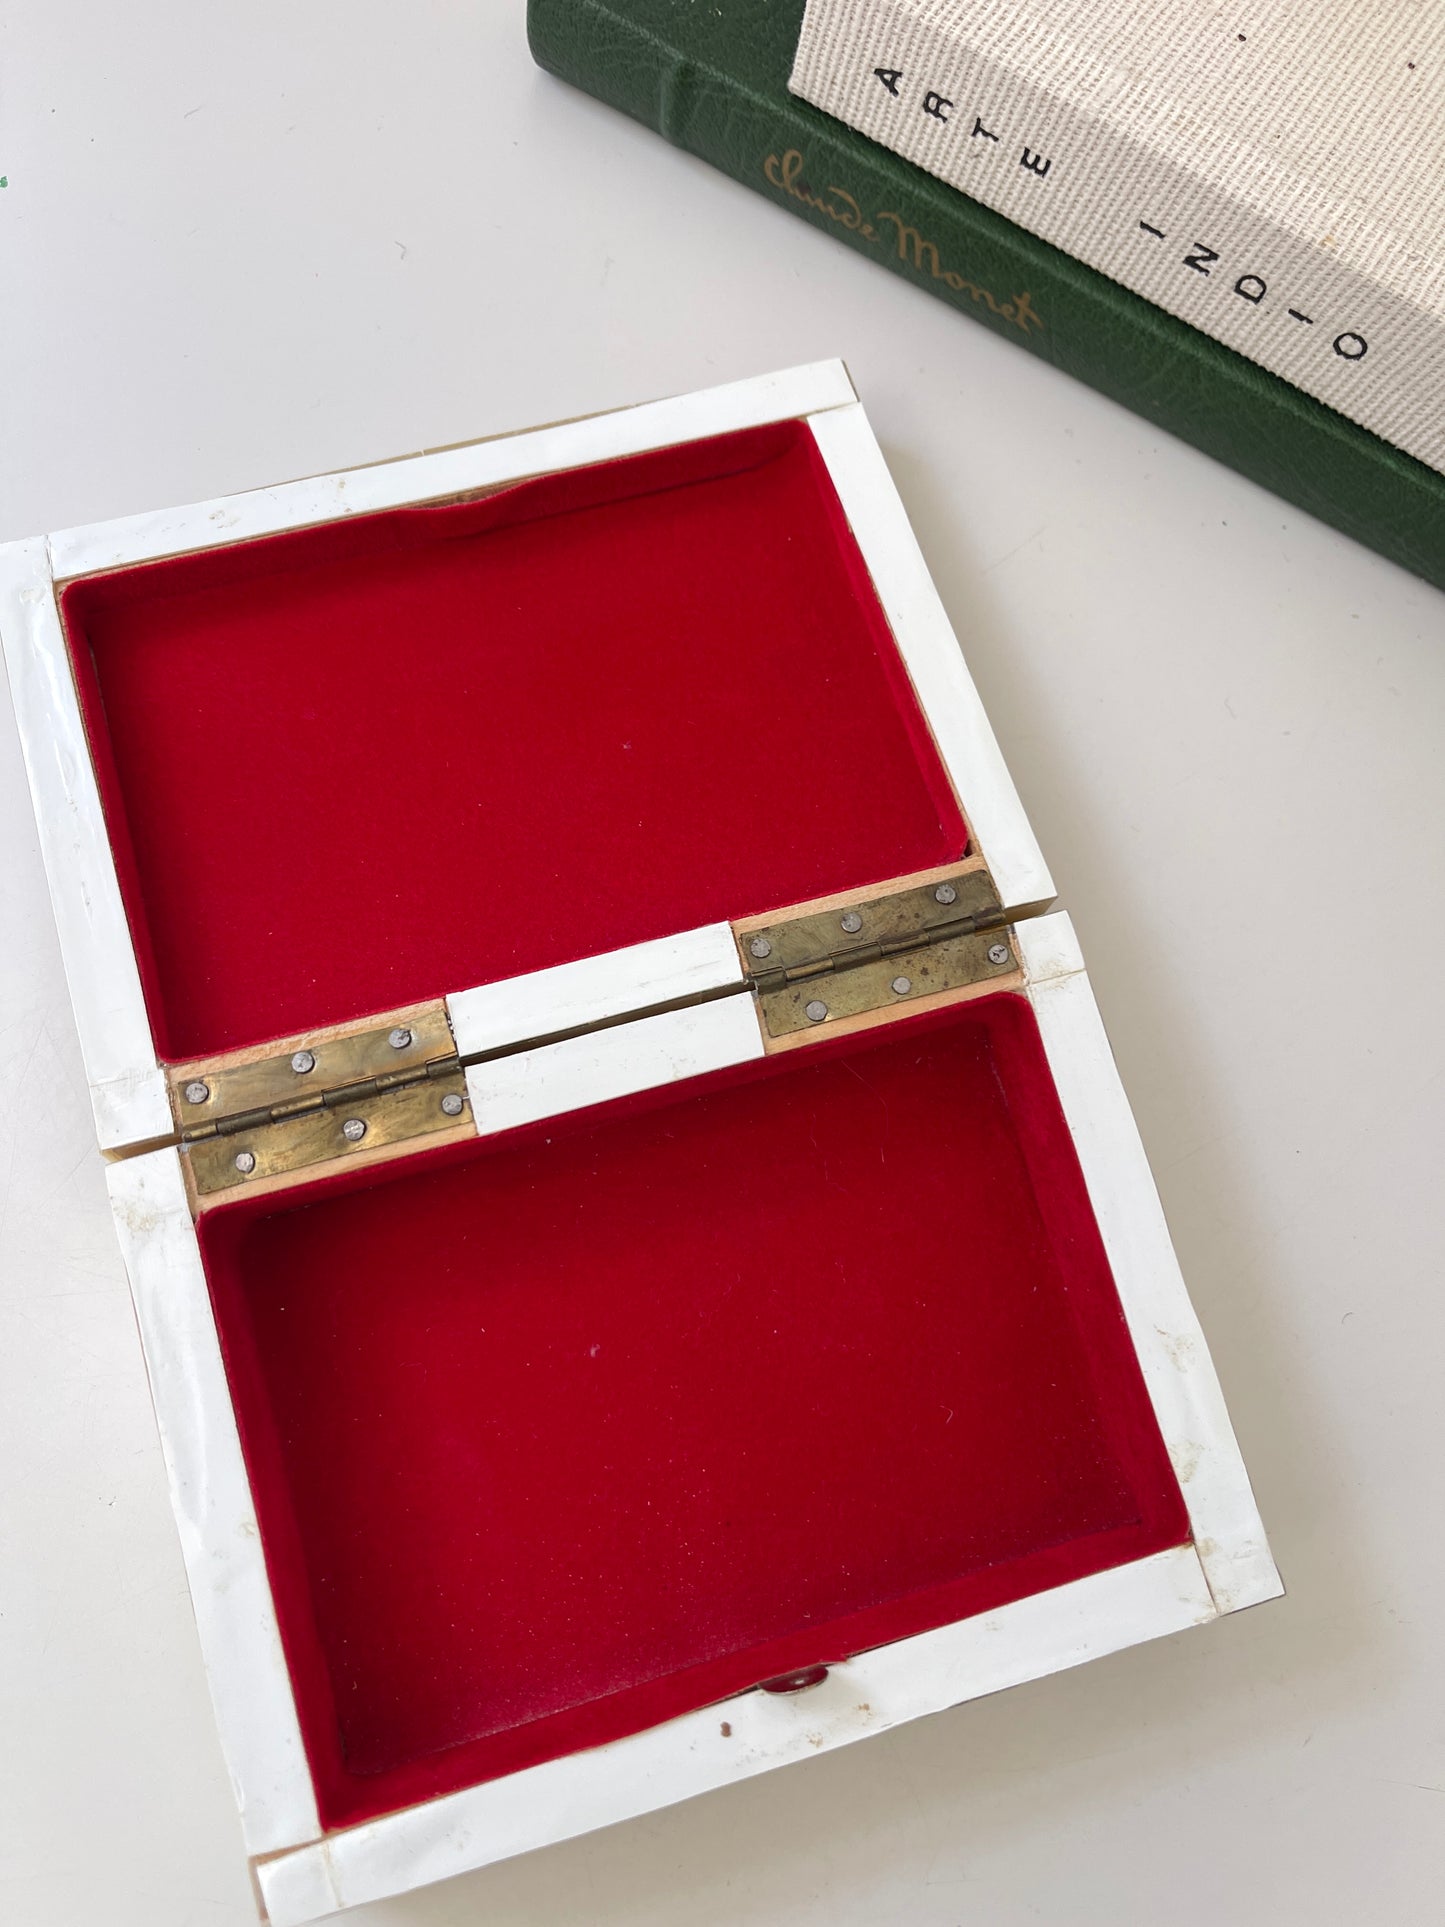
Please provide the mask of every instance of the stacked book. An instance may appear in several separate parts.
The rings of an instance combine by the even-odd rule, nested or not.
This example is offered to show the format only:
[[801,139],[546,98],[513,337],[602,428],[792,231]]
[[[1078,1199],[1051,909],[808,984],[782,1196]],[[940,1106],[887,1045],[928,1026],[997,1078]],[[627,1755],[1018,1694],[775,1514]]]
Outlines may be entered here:
[[1208,7],[1176,0],[709,0],[529,0],[531,46],[541,65],[639,118],[810,222],[1436,584],[1445,587],[1445,0],[1230,0]]

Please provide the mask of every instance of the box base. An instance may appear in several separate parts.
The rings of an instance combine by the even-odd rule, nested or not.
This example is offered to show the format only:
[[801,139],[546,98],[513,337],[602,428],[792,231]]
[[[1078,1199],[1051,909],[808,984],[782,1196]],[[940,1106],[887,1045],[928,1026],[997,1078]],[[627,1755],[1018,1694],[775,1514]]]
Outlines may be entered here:
[[198,1226],[323,1823],[338,1826],[612,1739],[806,1665],[825,1664],[1188,1540],[1185,1507],[1151,1411],[1028,1001],[1003,994],[859,1038],[412,1162],[404,1172],[322,1184],[285,1209],[243,1203],[207,1213]]

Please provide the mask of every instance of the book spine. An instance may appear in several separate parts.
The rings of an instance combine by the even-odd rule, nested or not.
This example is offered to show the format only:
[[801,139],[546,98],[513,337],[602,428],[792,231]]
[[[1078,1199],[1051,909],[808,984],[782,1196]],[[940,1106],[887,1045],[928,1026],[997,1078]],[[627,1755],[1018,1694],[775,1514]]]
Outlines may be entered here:
[[738,7],[703,20],[685,0],[528,0],[528,32],[534,57],[544,69],[643,123],[846,245],[1438,586],[1445,589],[1445,479],[1277,378],[788,93],[785,84],[803,5],[749,9],[756,44],[740,53]]
[[996,15],[986,45],[973,37],[968,10],[920,4],[920,0],[808,0],[789,86],[798,96],[1260,365],[1430,466],[1445,473],[1445,322],[1210,181],[1203,167],[1181,166],[1087,108],[1015,70]]

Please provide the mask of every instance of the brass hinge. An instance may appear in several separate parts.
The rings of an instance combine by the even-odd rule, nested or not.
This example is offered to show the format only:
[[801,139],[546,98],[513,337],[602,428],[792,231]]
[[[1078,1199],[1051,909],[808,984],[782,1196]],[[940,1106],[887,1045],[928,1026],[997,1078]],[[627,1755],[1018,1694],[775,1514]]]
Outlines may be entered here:
[[903,1005],[947,991],[1009,976],[1019,968],[1001,902],[988,872],[978,867],[890,895],[838,906],[742,933],[739,939],[744,966],[757,995],[768,1036],[779,1037],[825,1026],[840,1019]]
[[168,1076],[172,1103],[196,1195],[204,1197],[334,1160],[365,1155],[417,1138],[466,1127],[468,1108],[466,1082],[443,1004],[411,1008],[358,1030],[298,1038],[260,1058],[220,1060],[173,1067]]

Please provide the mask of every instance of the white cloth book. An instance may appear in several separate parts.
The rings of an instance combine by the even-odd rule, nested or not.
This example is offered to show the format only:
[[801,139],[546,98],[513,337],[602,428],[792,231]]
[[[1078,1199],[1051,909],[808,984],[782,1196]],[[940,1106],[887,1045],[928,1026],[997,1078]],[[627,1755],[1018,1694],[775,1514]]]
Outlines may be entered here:
[[1250,5],[1172,0],[808,0],[790,88],[801,97],[1289,382],[1437,470],[1445,473],[1445,0],[1250,0]]

